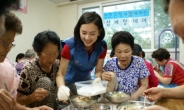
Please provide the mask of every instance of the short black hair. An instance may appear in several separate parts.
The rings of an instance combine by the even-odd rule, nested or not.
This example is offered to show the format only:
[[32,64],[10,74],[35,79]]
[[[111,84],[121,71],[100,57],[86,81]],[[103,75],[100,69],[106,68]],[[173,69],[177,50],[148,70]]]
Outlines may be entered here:
[[123,43],[130,45],[130,46],[133,51],[134,42],[134,38],[129,32],[125,31],[121,31],[114,33],[114,34],[111,39],[111,45],[113,50],[115,50],[115,48],[118,44]]
[[140,56],[140,54],[142,51],[142,49],[140,45],[138,44],[134,44],[133,52],[132,55]]
[[111,58],[114,57],[115,53],[114,54],[114,50],[111,50],[110,56]]
[[103,40],[103,39],[105,36],[105,30],[103,26],[103,22],[100,16],[101,15],[99,15],[95,12],[86,12],[82,14],[77,23],[74,29],[74,36],[75,40],[80,41],[81,41],[80,34],[80,29],[81,25],[90,23],[94,23],[98,28],[100,31],[101,29],[100,37],[99,35],[96,42],[98,42],[102,40]]
[[160,61],[164,60],[165,59],[166,60],[170,58],[170,54],[167,50],[163,48],[160,48],[156,50],[152,53],[152,58],[154,58]]
[[15,61],[18,63],[18,59],[24,58],[24,53],[19,53],[16,57]]
[[41,53],[46,44],[51,43],[52,43],[58,46],[58,52],[59,52],[61,47],[60,44],[60,38],[59,37],[55,32],[51,31],[44,31],[39,33],[35,36],[35,37],[32,45],[34,50],[36,51],[39,55],[40,51]]
[[163,1],[164,5],[164,10],[167,14],[168,13],[170,0],[165,0]]
[[146,52],[142,51],[142,58],[145,58],[145,53]]
[[0,0],[0,16],[6,13],[10,7],[10,6],[14,5],[14,7],[19,8],[19,6],[20,0]]

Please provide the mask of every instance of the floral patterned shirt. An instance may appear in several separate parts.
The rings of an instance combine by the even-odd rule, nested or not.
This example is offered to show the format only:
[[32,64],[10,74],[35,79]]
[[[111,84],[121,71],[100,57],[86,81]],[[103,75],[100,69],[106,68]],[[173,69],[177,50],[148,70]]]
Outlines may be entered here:
[[124,69],[121,69],[118,65],[118,59],[115,57],[114,57],[109,60],[108,60],[103,69],[106,71],[108,71],[116,73],[117,79],[117,89],[114,91],[122,91],[131,95],[133,93],[137,90],[139,86],[138,84],[141,78],[142,79],[143,79],[149,76],[150,74],[145,64],[143,59],[139,57],[135,56],[132,56],[131,62],[130,63],[128,67]]
[[46,105],[50,107],[54,108],[54,102],[56,101],[57,95],[56,77],[57,71],[58,73],[59,65],[59,61],[56,60],[52,67],[52,69],[50,73],[45,73],[41,68],[38,62],[38,60],[37,58],[31,61],[26,63],[20,74],[20,81],[18,89],[18,93],[19,92],[25,95],[29,95],[33,93],[37,88],[43,88],[49,91],[49,96],[43,100],[42,101],[34,102],[29,105],[26,106],[30,107],[36,107],[44,105]]

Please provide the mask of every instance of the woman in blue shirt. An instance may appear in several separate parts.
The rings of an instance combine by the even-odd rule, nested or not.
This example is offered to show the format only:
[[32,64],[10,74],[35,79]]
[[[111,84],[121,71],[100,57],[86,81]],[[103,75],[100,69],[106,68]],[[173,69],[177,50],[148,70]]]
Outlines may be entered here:
[[[108,60],[103,69],[104,69],[105,72],[102,75],[102,79],[105,80],[109,81],[107,91],[122,91],[131,95],[131,100],[137,100],[144,90],[147,89],[148,85],[148,77],[150,74],[142,58],[136,56],[132,56],[132,52],[134,44],[134,38],[129,32],[123,31],[119,31],[121,32],[116,32],[113,36],[111,40],[112,49],[114,50],[114,53],[116,57],[111,58],[113,59]],[[139,85],[139,81],[140,83],[140,88]]]

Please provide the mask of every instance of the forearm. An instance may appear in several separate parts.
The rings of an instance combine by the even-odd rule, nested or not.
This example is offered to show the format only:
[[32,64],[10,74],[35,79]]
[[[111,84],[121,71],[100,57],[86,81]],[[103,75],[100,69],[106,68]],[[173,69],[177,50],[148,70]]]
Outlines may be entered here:
[[95,73],[95,78],[100,77],[100,79],[102,75],[102,71],[99,71]]
[[[27,95],[18,95],[17,98],[17,102],[22,105],[27,105],[32,103],[36,101],[36,100],[33,99],[31,95],[25,96]],[[19,92],[19,94],[20,94],[20,93]]]
[[184,98],[184,90],[183,92],[184,88],[184,85],[181,85],[183,86],[179,86],[174,88],[163,88],[162,92],[163,90],[163,98]]
[[137,91],[132,94],[132,96],[133,96],[135,100],[140,96],[142,95],[143,91],[147,89],[148,85],[141,85]]
[[160,82],[165,85],[169,85],[171,83],[171,79],[162,77],[163,76],[158,75],[157,77],[159,81]]
[[56,80],[57,85],[58,87],[63,86],[65,85],[64,78],[62,75],[57,75]]

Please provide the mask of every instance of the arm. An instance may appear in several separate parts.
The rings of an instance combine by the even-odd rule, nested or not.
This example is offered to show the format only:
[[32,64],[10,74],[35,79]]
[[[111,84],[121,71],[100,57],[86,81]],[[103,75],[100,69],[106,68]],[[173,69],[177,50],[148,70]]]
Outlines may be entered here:
[[56,77],[56,82],[58,87],[63,86],[65,85],[64,78],[68,67],[69,61],[69,60],[62,57],[61,58],[59,70]]
[[156,101],[162,98],[162,97],[165,98],[179,98],[177,99],[182,98],[184,98],[184,90],[183,92],[184,88],[184,85],[181,86],[180,86],[173,88],[162,88],[156,87],[145,90],[143,94],[146,95],[147,99],[150,101]]
[[27,96],[27,95],[22,94],[19,92],[18,91],[17,98],[17,102],[23,105],[27,105],[37,101],[41,101],[47,97],[48,95],[48,91],[42,88],[37,88],[33,93]]
[[167,78],[160,75],[158,72],[154,71],[155,76],[156,76],[161,83],[167,85],[171,83],[172,77],[167,77]]
[[148,85],[148,77],[145,78],[140,80],[141,84],[141,85],[137,91],[132,94],[131,99],[132,100],[136,100],[143,92],[143,91],[147,89]]
[[171,88],[163,88],[162,90],[163,94],[163,98],[176,98],[181,99],[179,98],[184,98],[184,90],[183,92],[184,88],[184,85],[182,85],[177,87]]
[[101,78],[103,71],[103,67],[104,59],[98,59],[96,67],[95,76],[95,78],[100,77]]
[[102,79],[103,68],[104,62],[105,57],[107,52],[107,44],[105,48],[105,49],[101,55],[100,55],[96,65],[95,77],[100,77]]

